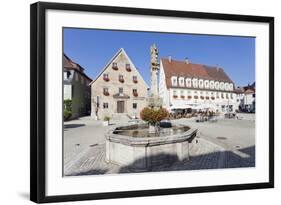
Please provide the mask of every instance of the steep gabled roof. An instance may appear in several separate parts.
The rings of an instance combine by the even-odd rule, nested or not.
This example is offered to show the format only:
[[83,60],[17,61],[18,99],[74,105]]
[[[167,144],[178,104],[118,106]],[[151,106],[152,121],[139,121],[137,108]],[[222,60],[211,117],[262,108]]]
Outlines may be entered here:
[[225,82],[233,83],[233,82],[224,71],[222,68],[213,67],[200,64],[188,63],[184,61],[180,61],[176,60],[173,59],[169,61],[170,60],[166,58],[162,58],[161,60],[165,74],[167,87],[172,87],[171,81],[171,77],[174,76],[178,76],[195,78],[199,78],[203,79],[220,81]]
[[142,81],[143,81],[147,88],[149,87],[142,77],[137,68],[133,63],[123,48],[120,48],[117,52],[107,63],[103,68],[96,78],[89,84],[92,85],[104,72],[113,62],[121,53],[123,53],[130,63],[135,69],[138,75]]
[[82,72],[84,71],[84,68],[83,68],[78,64],[74,62],[65,54],[63,54],[63,64],[64,68],[70,69],[74,69],[79,71]]
[[63,67],[66,69],[75,70],[85,77],[90,81],[92,81],[92,79],[84,73],[84,68],[78,64],[74,62],[65,54],[63,54]]

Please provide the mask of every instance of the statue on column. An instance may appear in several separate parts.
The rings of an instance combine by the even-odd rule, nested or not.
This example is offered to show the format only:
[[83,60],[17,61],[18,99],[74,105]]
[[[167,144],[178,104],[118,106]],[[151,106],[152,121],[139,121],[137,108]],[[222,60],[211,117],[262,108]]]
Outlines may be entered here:
[[148,106],[151,107],[161,107],[162,105],[162,99],[159,98],[158,89],[158,80],[159,64],[160,66],[158,59],[158,50],[155,44],[153,44],[150,48],[150,53],[151,57],[150,64],[151,83],[150,92],[150,96],[148,99]]
[[151,96],[158,97],[158,73],[159,69],[158,54],[158,50],[155,44],[154,44],[150,47],[151,59],[151,69],[150,67],[151,75]]

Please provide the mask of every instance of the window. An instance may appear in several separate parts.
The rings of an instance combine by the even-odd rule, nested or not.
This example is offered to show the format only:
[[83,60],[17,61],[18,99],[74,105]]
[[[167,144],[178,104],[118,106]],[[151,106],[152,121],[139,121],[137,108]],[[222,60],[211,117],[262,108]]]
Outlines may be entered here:
[[137,109],[137,103],[133,103],[133,109]]
[[173,95],[175,99],[177,96],[177,91],[175,90],[173,90]]
[[109,96],[109,92],[108,88],[103,88],[103,93],[105,96]]
[[123,93],[123,88],[119,88],[119,93]]
[[184,85],[184,79],[185,78],[181,77],[179,79],[179,85],[183,87]]
[[66,71],[65,73],[64,71],[64,78],[65,80],[69,78],[70,74],[71,74],[70,71]]
[[131,70],[130,64],[126,64],[125,66],[127,71],[130,72]]
[[137,77],[138,76],[133,76],[133,82],[136,83],[138,82]]
[[252,93],[252,97],[255,98],[255,92],[253,95]]
[[171,78],[172,82],[173,87],[174,86],[177,86],[177,76],[176,78],[175,76]]
[[123,75],[119,75],[119,81],[123,83],[124,82],[124,78]]
[[112,67],[114,70],[118,70],[118,67],[116,62],[115,61],[112,65]]
[[103,103],[103,108],[106,109],[108,108],[108,103]]

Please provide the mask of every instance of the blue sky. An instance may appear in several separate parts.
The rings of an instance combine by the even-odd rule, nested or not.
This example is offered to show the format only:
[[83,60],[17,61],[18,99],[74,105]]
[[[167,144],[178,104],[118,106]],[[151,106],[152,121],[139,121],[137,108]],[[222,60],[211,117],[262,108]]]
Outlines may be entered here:
[[177,34],[149,32],[115,31],[107,30],[64,28],[64,53],[75,62],[80,64],[84,68],[87,75],[94,79],[105,65],[120,48],[124,48],[126,52],[129,56],[142,75],[147,84],[150,85],[150,74],[149,70],[150,54],[150,46],[155,42],[159,51],[159,57],[165,57],[172,56],[172,59],[183,60],[187,57],[190,62],[213,66],[217,65],[223,69],[235,83],[236,86],[242,85],[246,85],[255,81],[255,38],[249,37],[218,36],[210,35],[184,34]]

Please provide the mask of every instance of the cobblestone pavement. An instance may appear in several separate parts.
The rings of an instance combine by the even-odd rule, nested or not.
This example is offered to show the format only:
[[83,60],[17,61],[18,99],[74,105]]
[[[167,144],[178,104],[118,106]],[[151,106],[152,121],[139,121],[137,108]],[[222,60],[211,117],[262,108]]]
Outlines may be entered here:
[[[199,129],[198,137],[194,140],[198,141],[192,145],[190,151],[190,156],[189,160],[181,161],[177,161],[170,165],[156,167],[148,171],[164,171],[187,170],[226,168],[251,167],[255,166],[255,122],[252,120],[220,120],[215,123],[206,122],[202,123],[196,123],[194,119],[183,119],[174,121],[176,123],[185,124]],[[108,128],[103,126],[102,122],[92,120],[88,117],[84,117],[77,120],[73,120],[65,123],[64,132],[64,174],[67,176],[103,174],[137,172],[129,166],[123,167],[105,162],[105,141],[104,134]]]

